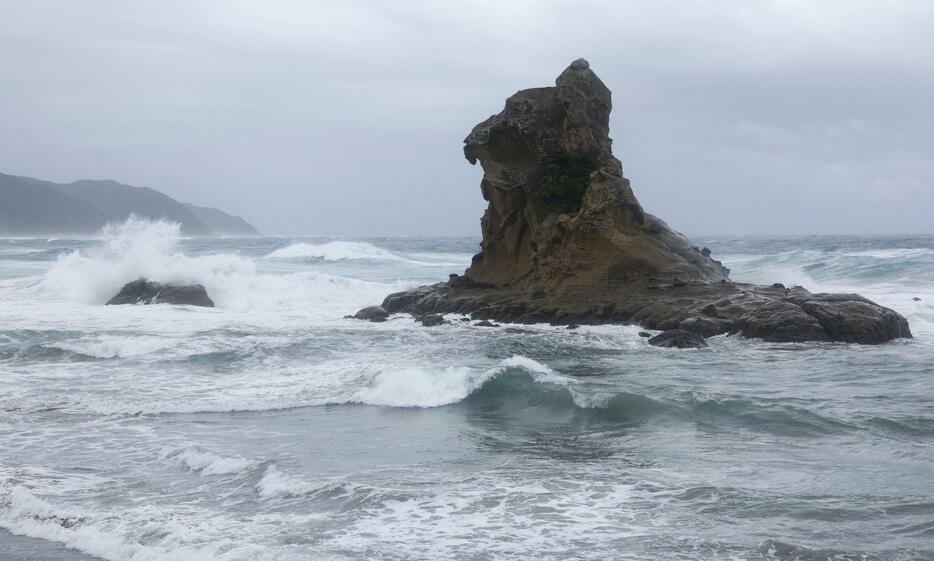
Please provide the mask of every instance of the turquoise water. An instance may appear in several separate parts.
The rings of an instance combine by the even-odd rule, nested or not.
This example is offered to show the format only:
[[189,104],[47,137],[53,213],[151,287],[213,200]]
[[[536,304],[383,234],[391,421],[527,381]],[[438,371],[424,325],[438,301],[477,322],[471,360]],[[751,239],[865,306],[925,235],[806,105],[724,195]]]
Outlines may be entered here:
[[[0,239],[0,527],[112,560],[458,559],[632,559],[931,560],[934,550],[934,237],[861,237],[757,238],[697,237],[742,280],[860,292],[907,315],[917,339],[876,346],[833,344],[771,344],[723,336],[711,338],[709,350],[685,351],[648,347],[634,326],[586,326],[573,330],[543,325],[482,328],[463,322],[427,329],[402,316],[379,325],[341,318],[389,293],[464,271],[478,240],[468,238],[310,239],[271,238],[181,239],[171,225],[131,221],[96,239]],[[218,308],[102,306],[124,283],[138,277],[204,284]]]

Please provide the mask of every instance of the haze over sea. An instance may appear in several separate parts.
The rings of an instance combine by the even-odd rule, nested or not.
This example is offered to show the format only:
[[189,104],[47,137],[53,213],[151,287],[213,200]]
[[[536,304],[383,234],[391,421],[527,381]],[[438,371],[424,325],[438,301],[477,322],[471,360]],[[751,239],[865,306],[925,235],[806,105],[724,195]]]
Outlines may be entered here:
[[[694,237],[732,270],[733,280],[805,286],[813,291],[856,291],[907,316],[916,339],[871,346],[820,343],[780,344],[717,335],[703,351],[649,347],[636,326],[476,326],[468,321],[427,328],[402,315],[380,324],[342,318],[390,293],[464,272],[479,241],[474,238],[181,238],[173,224],[129,220],[92,239],[0,238],[0,529],[113,561],[369,559],[404,560],[607,559],[929,560],[934,555],[934,236],[848,237]],[[218,307],[103,305],[124,283],[138,278],[203,284]],[[0,551],[19,540],[0,532]]]

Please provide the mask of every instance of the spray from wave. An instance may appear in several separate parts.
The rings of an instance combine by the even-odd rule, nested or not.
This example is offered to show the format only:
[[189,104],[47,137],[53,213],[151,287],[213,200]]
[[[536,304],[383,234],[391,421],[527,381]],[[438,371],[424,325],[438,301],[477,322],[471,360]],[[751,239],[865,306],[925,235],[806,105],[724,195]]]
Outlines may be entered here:
[[126,283],[139,278],[145,278],[153,281],[189,284],[201,283],[213,294],[223,293],[240,279],[255,275],[255,266],[249,261],[234,255],[224,254],[191,258],[178,251],[179,224],[143,219],[131,215],[125,222],[108,224],[102,231],[103,242],[101,246],[72,252],[60,257],[47,273],[42,284],[47,291],[68,299],[88,304],[101,304],[110,298]]
[[143,219],[131,215],[126,221],[107,225],[102,232],[103,242],[100,246],[74,251],[59,257],[46,273],[39,285],[40,290],[53,297],[85,304],[100,305],[116,294],[125,283],[141,278],[159,282],[187,284],[202,284],[219,308],[237,311],[272,310],[299,312],[313,316],[339,316],[380,299],[390,292],[410,287],[412,283],[378,283],[308,271],[282,275],[259,274],[254,260],[236,254],[222,253],[190,257],[179,249],[179,224]]

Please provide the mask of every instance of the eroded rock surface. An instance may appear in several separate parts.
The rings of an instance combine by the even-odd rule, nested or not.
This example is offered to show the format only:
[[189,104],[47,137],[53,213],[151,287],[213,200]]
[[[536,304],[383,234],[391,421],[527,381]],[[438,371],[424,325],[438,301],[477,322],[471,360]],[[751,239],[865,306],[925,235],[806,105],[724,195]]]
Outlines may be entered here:
[[466,313],[475,318],[524,323],[549,322],[558,324],[637,323],[649,329],[691,331],[704,337],[731,332],[772,341],[837,341],[876,343],[911,335],[904,317],[855,294],[812,294],[800,287],[760,286],[730,282],[728,269],[659,219],[645,212],[636,198],[618,160],[614,157],[609,132],[611,92],[582,59],[573,62],[557,79],[555,86],[522,90],[507,99],[504,110],[477,125],[465,140],[465,157],[473,164],[480,162],[484,172],[480,192],[489,205],[481,221],[482,246],[464,275],[451,275],[449,281],[389,295],[381,306],[390,313]]
[[108,301],[106,305],[141,304],[165,304],[188,305],[207,307],[215,307],[214,303],[208,296],[204,286],[199,284],[187,285],[154,282],[143,279],[138,279],[123,286],[120,292]]

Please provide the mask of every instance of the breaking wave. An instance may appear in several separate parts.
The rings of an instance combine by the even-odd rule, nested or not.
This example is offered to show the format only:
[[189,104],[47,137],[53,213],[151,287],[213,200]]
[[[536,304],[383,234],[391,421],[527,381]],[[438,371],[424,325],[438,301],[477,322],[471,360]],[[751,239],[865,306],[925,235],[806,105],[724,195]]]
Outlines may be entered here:
[[271,259],[291,259],[316,258],[328,261],[359,259],[378,260],[404,260],[400,255],[365,242],[339,241],[334,241],[322,244],[298,243],[272,251],[267,257]]
[[464,266],[469,263],[470,255],[421,253],[408,255],[395,253],[367,242],[357,241],[332,241],[321,244],[317,244],[302,242],[293,244],[273,251],[266,256],[267,259],[310,261],[336,261],[355,260],[378,261],[394,261],[425,266]]
[[49,296],[79,303],[97,305],[105,303],[126,283],[143,277],[152,281],[188,284],[202,284],[219,308],[241,311],[272,309],[292,309],[312,315],[339,316],[379,300],[389,292],[410,287],[413,283],[379,283],[309,271],[280,275],[260,274],[253,260],[234,253],[223,253],[195,256],[185,255],[178,247],[180,225],[162,221],[153,221],[130,216],[125,222],[107,225],[103,231],[103,245],[74,251],[58,257],[36,287]]
[[201,450],[192,446],[183,450],[177,455],[177,459],[186,467],[192,471],[206,476],[215,475],[227,475],[240,473],[252,467],[255,463],[241,456],[228,457]]
[[522,371],[531,376],[535,382],[562,385],[573,383],[572,379],[561,376],[546,366],[531,359],[517,355],[502,361],[492,368],[483,370],[467,367],[453,367],[430,369],[413,368],[379,373],[370,385],[360,390],[352,400],[362,404],[396,407],[431,408],[460,402],[481,388],[490,381],[512,369]]

